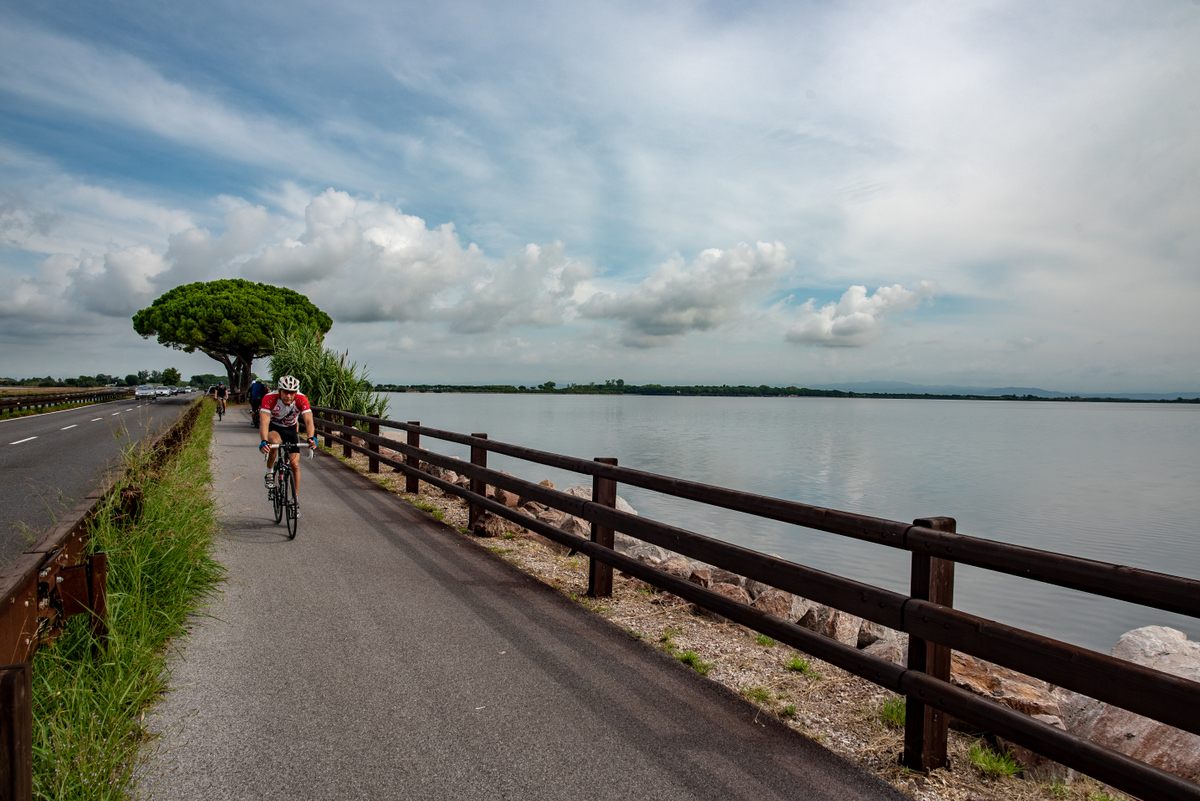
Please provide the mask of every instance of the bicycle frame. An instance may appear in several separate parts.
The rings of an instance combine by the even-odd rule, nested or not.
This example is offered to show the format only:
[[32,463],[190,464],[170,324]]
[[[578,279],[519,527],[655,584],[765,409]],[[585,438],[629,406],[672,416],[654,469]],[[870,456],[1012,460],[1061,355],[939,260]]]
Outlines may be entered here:
[[[268,489],[268,500],[273,504],[275,523],[277,524],[286,518],[286,523],[289,540],[295,538],[298,525],[298,511],[299,507],[296,492],[295,478],[290,457],[290,453],[299,453],[304,446],[296,443],[269,444],[269,449],[279,451],[272,470],[274,486]],[[314,452],[309,448],[311,459]]]

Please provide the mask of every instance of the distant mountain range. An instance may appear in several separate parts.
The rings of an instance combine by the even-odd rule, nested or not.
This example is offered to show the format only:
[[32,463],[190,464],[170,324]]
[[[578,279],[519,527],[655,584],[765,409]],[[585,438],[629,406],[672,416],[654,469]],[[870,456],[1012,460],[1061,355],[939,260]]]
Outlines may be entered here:
[[1086,398],[1112,398],[1134,400],[1173,400],[1177,398],[1192,399],[1200,398],[1200,391],[1187,391],[1163,393],[1128,393],[1064,392],[1033,387],[975,387],[948,385],[920,385],[895,381],[871,381],[813,385],[806,385],[813,389],[836,390],[859,393],[909,394],[996,396],[1032,396],[1050,398],[1081,397]]

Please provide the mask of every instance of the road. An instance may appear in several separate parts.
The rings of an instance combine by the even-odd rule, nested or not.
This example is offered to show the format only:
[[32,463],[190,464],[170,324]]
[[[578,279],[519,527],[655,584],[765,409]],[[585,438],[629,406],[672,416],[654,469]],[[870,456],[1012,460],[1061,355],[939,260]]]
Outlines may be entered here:
[[326,454],[304,462],[299,535],[291,542],[269,514],[254,434],[245,427],[217,426],[213,443],[214,488],[221,526],[216,555],[227,569],[227,581],[174,650],[168,694],[145,721],[153,737],[139,770],[136,797],[164,801],[240,799],[345,799],[447,801],[659,799],[663,801],[902,800],[902,795],[654,648],[634,638],[411,507]]
[[0,540],[0,565],[6,564],[55,523],[58,517],[99,485],[107,472],[120,464],[121,452],[131,444],[153,436],[173,424],[196,395],[188,394],[151,401],[131,399],[0,421]]

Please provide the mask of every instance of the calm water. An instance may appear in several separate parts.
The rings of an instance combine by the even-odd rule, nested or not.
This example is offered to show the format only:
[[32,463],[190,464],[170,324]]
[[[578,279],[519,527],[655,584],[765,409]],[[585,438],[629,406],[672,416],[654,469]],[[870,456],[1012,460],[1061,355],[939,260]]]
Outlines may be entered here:
[[[621,465],[893,520],[943,515],[956,518],[962,533],[1200,579],[1200,406],[1186,405],[843,399],[754,399],[391,393],[388,417],[464,433],[485,432],[493,439],[579,457],[617,456]],[[1123,632],[1147,624],[1171,625],[1200,640],[1200,621],[960,565],[955,579],[957,608],[1107,652]],[[643,515],[797,562],[898,591],[907,592],[907,553],[675,499],[629,486],[618,490]],[[491,454],[488,465],[531,480],[552,479],[560,489],[590,478]],[[468,458],[464,447],[425,438],[423,446],[460,458]]]

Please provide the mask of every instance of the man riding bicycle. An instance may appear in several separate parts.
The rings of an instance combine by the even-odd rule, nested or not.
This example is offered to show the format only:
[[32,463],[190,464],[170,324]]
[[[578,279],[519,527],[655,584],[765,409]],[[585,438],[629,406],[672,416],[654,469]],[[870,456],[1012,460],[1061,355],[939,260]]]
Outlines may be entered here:
[[212,394],[216,401],[222,415],[226,412],[226,401],[228,394],[228,389],[224,383],[220,382],[217,386],[213,388]]
[[249,388],[247,397],[251,408],[251,417],[253,425],[257,426],[259,422],[259,410],[261,406],[261,401],[269,391],[268,387],[259,379],[255,379]]
[[[299,380],[293,376],[288,375],[280,378],[277,390],[264,395],[259,411],[260,449],[267,457],[267,471],[264,479],[268,488],[273,488],[273,468],[279,451],[269,446],[283,443],[298,444],[298,426],[300,419],[304,420],[309,449],[316,449],[315,428],[311,408],[307,397],[299,391],[300,387]],[[295,482],[294,488],[297,499],[300,476],[300,453],[288,453]]]

